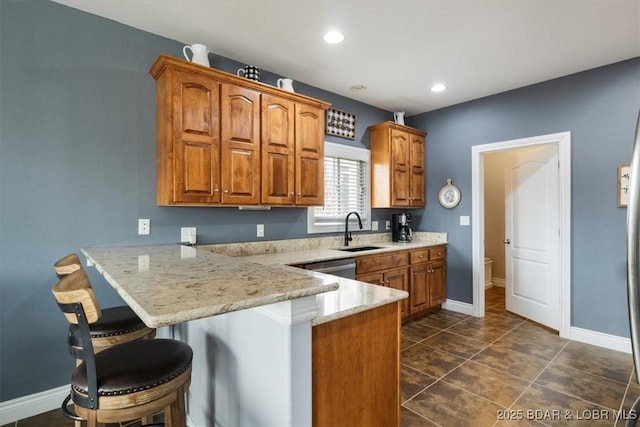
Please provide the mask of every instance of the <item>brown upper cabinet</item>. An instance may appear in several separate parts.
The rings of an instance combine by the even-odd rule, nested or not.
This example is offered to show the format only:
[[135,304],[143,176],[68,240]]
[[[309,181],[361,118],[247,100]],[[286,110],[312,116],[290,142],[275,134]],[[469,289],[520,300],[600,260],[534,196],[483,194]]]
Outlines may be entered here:
[[226,205],[311,206],[322,205],[324,200],[324,111],[330,104],[305,96],[165,55],[160,55],[149,72],[156,79],[157,109],[157,205],[205,206]]
[[371,199],[373,208],[387,208],[391,207],[416,208],[425,206],[425,144],[426,132],[389,121],[369,127],[371,152]]

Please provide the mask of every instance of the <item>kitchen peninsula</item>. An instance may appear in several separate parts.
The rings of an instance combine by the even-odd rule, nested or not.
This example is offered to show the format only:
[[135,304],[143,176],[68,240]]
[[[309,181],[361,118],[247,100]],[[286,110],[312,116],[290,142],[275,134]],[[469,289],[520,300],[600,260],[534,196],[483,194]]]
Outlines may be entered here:
[[[313,403],[314,419],[312,423],[312,324],[332,325],[336,319],[354,319],[355,338],[369,327],[375,328],[384,323],[386,328],[381,335],[395,345],[388,350],[397,355],[388,362],[396,365],[389,376],[397,380],[399,365],[399,301],[408,296],[405,292],[281,265],[260,264],[244,258],[215,253],[210,250],[176,245],[134,247],[86,248],[82,250],[88,259],[143,320],[151,327],[169,326],[171,336],[189,343],[194,350],[194,373],[188,399],[188,413],[193,426],[270,425],[319,425],[315,420],[315,412],[328,402]],[[363,301],[345,307],[321,298],[322,293],[336,298]],[[322,376],[331,381],[335,365],[323,366]],[[399,411],[399,398],[391,403],[393,413]],[[390,390],[397,389],[397,384],[391,383]]]

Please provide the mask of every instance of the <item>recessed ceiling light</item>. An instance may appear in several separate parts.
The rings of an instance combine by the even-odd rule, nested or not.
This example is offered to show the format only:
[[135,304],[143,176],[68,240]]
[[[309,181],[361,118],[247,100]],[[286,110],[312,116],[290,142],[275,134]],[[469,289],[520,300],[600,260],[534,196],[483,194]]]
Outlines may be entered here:
[[344,39],[344,35],[340,32],[336,30],[334,30],[327,32],[324,36],[324,40],[328,43],[332,44],[336,44],[341,43]]
[[437,83],[432,86],[431,89],[432,92],[441,92],[447,89],[447,86],[441,83]]
[[362,85],[354,85],[350,87],[349,90],[353,92],[362,92],[366,91],[367,87],[368,86]]

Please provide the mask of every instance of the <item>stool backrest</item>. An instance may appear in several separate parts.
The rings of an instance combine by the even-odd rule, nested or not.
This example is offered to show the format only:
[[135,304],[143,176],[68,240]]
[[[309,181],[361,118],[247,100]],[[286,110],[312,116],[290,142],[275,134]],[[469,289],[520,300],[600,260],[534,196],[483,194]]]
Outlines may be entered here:
[[[52,289],[53,294],[58,304],[80,304],[86,318],[86,322],[90,324],[95,322],[100,318],[101,314],[100,308],[85,271],[81,268],[72,273],[62,277]],[[73,324],[80,324],[77,315],[72,311],[67,311],[61,306],[67,320]]]
[[81,399],[83,407],[98,408],[97,377],[95,356],[89,324],[99,321],[101,311],[87,275],[84,269],[80,268],[70,274],[62,277],[52,289],[53,295],[68,321],[73,324],[77,324],[80,335],[79,347],[73,349],[72,355],[83,360],[85,372],[87,377],[88,393],[87,397],[77,397],[73,399]]
[[59,278],[66,275],[73,273],[77,270],[82,269],[82,265],[80,259],[75,253],[72,253],[67,255],[59,260],[54,264],[54,269]]

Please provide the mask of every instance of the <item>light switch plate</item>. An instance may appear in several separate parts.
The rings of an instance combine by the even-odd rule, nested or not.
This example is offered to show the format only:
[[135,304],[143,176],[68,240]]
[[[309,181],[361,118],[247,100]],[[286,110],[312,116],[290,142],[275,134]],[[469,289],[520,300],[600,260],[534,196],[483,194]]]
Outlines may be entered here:
[[264,224],[257,224],[257,237],[264,237]]
[[460,225],[465,226],[469,226],[470,224],[470,217],[468,216],[460,216]]
[[391,226],[390,220],[389,222],[387,219],[386,224],[386,230],[390,230]]

